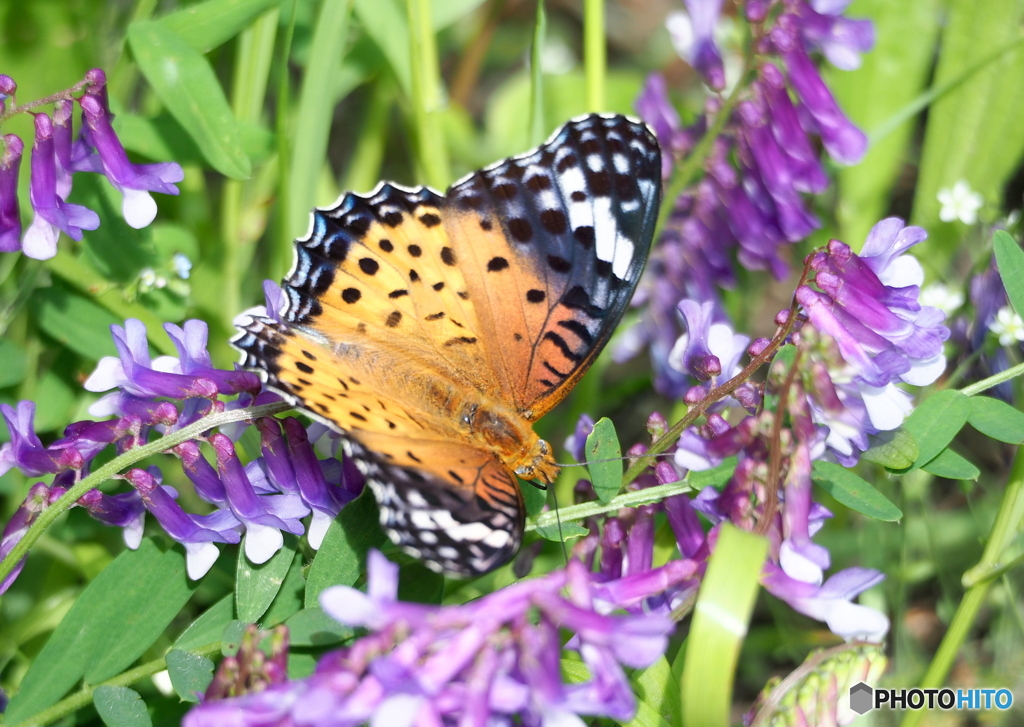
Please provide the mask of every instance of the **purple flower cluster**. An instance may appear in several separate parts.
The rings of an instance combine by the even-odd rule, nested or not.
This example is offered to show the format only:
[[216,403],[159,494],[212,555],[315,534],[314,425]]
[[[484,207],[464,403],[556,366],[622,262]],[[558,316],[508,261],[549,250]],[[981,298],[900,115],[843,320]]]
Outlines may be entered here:
[[[283,546],[283,532],[307,536],[311,547],[318,549],[328,526],[344,505],[362,492],[362,478],[350,462],[336,458],[336,446],[323,461],[318,458],[306,428],[296,419],[267,417],[187,440],[172,449],[199,497],[211,505],[211,512],[200,516],[183,511],[174,488],[163,484],[159,468],[132,469],[122,476],[133,490],[110,496],[94,488],[76,502],[102,523],[123,528],[125,543],[137,548],[142,537],[144,512],[148,511],[168,535],[186,548],[188,575],[195,580],[206,573],[220,554],[215,543],[238,543],[245,533],[245,554],[254,563],[263,563]],[[154,434],[169,435],[212,413],[279,400],[263,390],[259,378],[248,371],[214,369],[207,348],[208,329],[204,321],[190,320],[182,326],[164,324],[180,355],[151,359],[144,324],[130,318],[124,326],[111,326],[119,357],[104,357],[84,385],[91,391],[111,391],[90,408],[92,415],[114,417],[103,421],[83,421],[68,425],[62,438],[45,447],[33,430],[34,403],[25,400],[14,407],[0,405],[12,439],[0,449],[0,475],[15,466],[28,476],[55,475],[52,484],[37,483],[5,529],[1,554],[6,555],[41,511],[89,473],[91,460],[112,444],[119,455],[150,441]],[[227,432],[238,438],[246,426],[257,426],[262,455],[243,465]],[[204,442],[213,454],[212,463],[201,451]],[[301,520],[312,513],[308,531]],[[226,404],[219,397],[238,395]],[[9,577],[0,592],[14,579]]]
[[[808,54],[819,51],[840,68],[856,68],[860,54],[874,44],[871,22],[841,17],[847,3],[803,0],[747,2],[759,66],[703,161],[705,177],[675,200],[666,200],[673,208],[633,304],[648,304],[644,317],[621,343],[614,355],[622,361],[649,344],[656,376],[655,387],[666,396],[680,397],[690,382],[672,362],[671,351],[679,333],[679,301],[712,302],[713,323],[727,323],[716,289],[736,285],[731,254],[748,270],[767,270],[781,280],[789,270],[781,246],[804,239],[820,225],[802,195],[824,192],[829,182],[811,137],[818,137],[831,158],[846,165],[858,162],[866,148],[866,137],[843,115]],[[721,98],[710,98],[705,113],[686,128],[669,100],[665,80],[657,74],[650,76],[636,105],[638,113],[654,128],[664,151],[664,174],[668,178],[676,161],[693,151],[723,107]],[[690,0],[686,5],[692,19],[692,40],[675,44],[694,48],[693,54],[684,54],[715,90],[724,87],[724,69],[713,35],[721,4],[718,0]]]
[[[77,139],[73,139],[72,123],[74,102],[70,97],[55,101],[54,114],[35,113],[35,136],[31,156],[31,178],[29,195],[35,218],[23,236],[17,187],[24,143],[15,135],[4,135],[0,152],[0,252],[23,250],[26,256],[46,260],[56,254],[59,235],[62,231],[74,240],[81,240],[83,231],[96,229],[101,223],[96,213],[82,206],[66,202],[72,188],[72,173],[85,171],[103,174],[123,196],[122,212],[128,224],[138,229],[149,225],[158,211],[150,192],[178,195],[176,183],[183,181],[183,171],[177,163],[138,165],[130,161],[112,126],[104,71],[93,68],[80,86],[86,90],[77,100],[82,112],[82,129]],[[7,110],[6,103],[14,98],[16,85],[11,77],[0,75],[0,114],[17,111],[17,106]]]
[[[448,725],[583,725],[580,716],[604,716],[624,722],[632,718],[637,703],[622,667],[645,668],[663,653],[675,624],[661,613],[608,614],[626,599],[643,596],[646,588],[604,580],[575,559],[563,570],[506,587],[465,605],[439,607],[397,601],[398,568],[377,551],[370,551],[368,563],[368,593],[337,585],[321,594],[321,607],[339,622],[371,632],[348,647],[323,656],[311,677],[275,685],[237,699],[206,701],[186,715],[185,726],[232,725],[356,726],[364,723],[424,727]],[[566,684],[562,677],[562,648],[575,652],[589,673],[587,680]],[[563,648],[562,631],[574,634]]]

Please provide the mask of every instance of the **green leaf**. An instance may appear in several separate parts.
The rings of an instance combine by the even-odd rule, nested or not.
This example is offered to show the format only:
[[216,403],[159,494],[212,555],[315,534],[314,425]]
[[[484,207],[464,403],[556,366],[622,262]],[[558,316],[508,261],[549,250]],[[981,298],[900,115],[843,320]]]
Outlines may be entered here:
[[179,547],[162,553],[150,539],[144,539],[137,550],[123,552],[87,586],[51,636],[24,676],[19,690],[11,700],[4,718],[11,724],[21,721],[52,705],[83,678],[87,683],[96,684],[112,677],[130,666],[156,641],[187,601],[198,584],[187,579],[185,571],[185,559]]
[[979,469],[965,458],[947,447],[937,456],[920,468],[931,474],[949,479],[962,480],[977,480],[980,475]]
[[967,422],[982,434],[1000,441],[1015,445],[1024,443],[1024,414],[1012,406],[1000,400],[989,397],[977,396],[971,398],[971,412]]
[[329,616],[320,607],[303,609],[295,613],[285,622],[289,629],[290,643],[292,647],[321,647],[332,646],[352,638],[355,632],[352,628],[340,623]]
[[596,493],[601,503],[607,503],[617,494],[622,485],[623,465],[621,450],[614,425],[610,419],[603,417],[595,423],[593,430],[586,439],[585,452],[587,467]]
[[308,572],[305,599],[305,607],[317,607],[320,592],[332,585],[353,585],[363,570],[367,552],[370,548],[379,547],[387,538],[379,526],[376,502],[367,487],[360,497],[346,505],[328,530]]
[[818,460],[814,463],[812,469],[812,480],[839,502],[854,510],[872,518],[885,521],[896,521],[902,518],[902,512],[874,487],[851,471],[837,464]]
[[305,587],[305,579],[303,575],[303,558],[299,557],[294,560],[276,597],[262,619],[263,628],[268,628],[282,623],[303,607],[303,598]]
[[439,31],[468,16],[478,7],[483,4],[483,0],[441,0],[430,3],[431,19],[434,30]]
[[767,550],[768,540],[725,523],[723,526],[699,591],[687,644],[685,663],[681,680],[681,699],[684,725],[729,726],[733,684],[739,655],[759,588],[759,578]]
[[164,17],[159,20],[167,29],[180,35],[192,48],[204,54],[219,46],[239,33],[264,11],[281,4],[281,0],[209,0],[187,7]]
[[[1018,0],[949,0],[933,87],[940,87],[968,73],[969,77],[931,105],[920,160],[912,217],[913,222],[929,230],[929,252],[921,261],[939,272],[963,234],[964,224],[940,222],[937,193],[962,179],[983,196],[994,212],[1001,205],[1003,185],[1018,166],[1024,146],[1024,95],[1005,91],[1024,87],[1024,45],[1018,44],[1012,52],[1003,53],[1002,49],[1020,41],[1020,29],[1024,8]],[[974,72],[975,67],[989,59],[994,59],[980,71]]]
[[374,41],[387,60],[402,90],[407,97],[411,95],[410,39],[405,3],[394,0],[354,0],[354,11],[367,35]]
[[271,605],[281,588],[295,558],[296,540],[294,536],[286,536],[283,547],[266,562],[259,565],[252,564],[245,556],[244,543],[239,549],[238,561],[236,571],[235,608],[238,619],[250,623],[256,623]]
[[206,657],[186,651],[173,649],[167,653],[165,658],[171,682],[177,694],[185,702],[199,702],[199,695],[204,694],[213,679],[214,663]]
[[543,490],[530,483],[525,483],[517,480],[517,484],[523,496],[526,513],[528,517],[534,517],[542,511],[547,502],[547,490]]
[[537,527],[535,531],[542,537],[547,540],[558,542],[566,541],[586,536],[589,532],[589,530],[575,522],[562,522],[560,530],[557,523],[545,526]]
[[233,656],[238,653],[243,638],[248,625],[244,622],[237,620],[233,620],[226,625],[223,630],[221,636],[221,653],[225,656]]
[[233,620],[233,612],[234,600],[233,595],[227,595],[208,608],[183,631],[173,643],[174,648],[182,650],[190,650],[209,645],[219,641],[226,625]]
[[538,0],[537,5],[532,41],[530,65],[531,88],[530,93],[530,107],[528,139],[531,146],[536,146],[544,142],[545,132],[543,85],[543,68],[542,55],[546,31],[546,15],[544,5],[544,0]]
[[1002,230],[997,230],[993,238],[993,248],[1001,280],[1011,304],[1018,315],[1024,317],[1024,253],[1017,242],[1006,232]]
[[151,727],[152,722],[144,702],[139,694],[130,688],[122,686],[98,686],[93,693],[93,703],[104,724],[108,727]]
[[242,145],[240,131],[221,86],[209,62],[178,35],[159,22],[142,22],[129,25],[128,36],[134,56],[142,72],[160,100],[192,138],[206,159],[216,170],[233,179],[247,180],[251,172],[251,165]]
[[[681,720],[681,705],[679,691],[679,682],[673,674],[667,658],[663,655],[649,667],[634,675],[633,680],[637,697],[649,706],[653,713],[671,724],[679,724]],[[649,721],[637,722],[641,717],[641,712],[638,708],[637,716],[629,723],[630,727],[638,727],[643,724],[650,724]]]
[[12,341],[6,338],[0,338],[0,377],[0,388],[4,388],[21,383],[27,375],[27,364],[24,351]]
[[949,444],[967,421],[971,411],[970,398],[957,390],[943,390],[925,399],[919,404],[905,421],[903,427],[916,441],[919,452],[912,470],[932,460]]
[[37,289],[33,294],[30,307],[40,328],[52,338],[88,359],[98,360],[104,356],[116,356],[117,352],[110,334],[110,324],[124,324],[106,310],[85,298],[69,292],[65,288],[56,286]]
[[903,111],[923,90],[933,65],[940,14],[937,0],[858,0],[850,13],[851,17],[871,19],[875,33],[875,44],[871,51],[863,54],[860,68],[853,71],[840,70],[823,63],[823,75],[844,113],[870,136],[868,152],[858,164],[837,169],[839,196],[837,211],[841,229],[840,238],[859,250],[870,228],[885,215],[895,183],[905,164],[915,125],[909,116],[887,130],[896,115]]
[[445,576],[427,568],[422,562],[415,561],[402,564],[399,571],[398,601],[432,604],[440,604],[443,598],[445,590]]
[[721,464],[713,468],[707,470],[694,472],[692,470],[687,476],[687,482],[698,491],[708,486],[712,486],[719,489],[729,482],[732,476],[738,463],[738,458],[735,456],[724,459]]
[[911,467],[917,459],[919,452],[917,444],[912,436],[905,429],[901,428],[896,430],[881,433],[871,437],[872,446],[861,454],[861,459],[881,465],[890,469],[905,469]]

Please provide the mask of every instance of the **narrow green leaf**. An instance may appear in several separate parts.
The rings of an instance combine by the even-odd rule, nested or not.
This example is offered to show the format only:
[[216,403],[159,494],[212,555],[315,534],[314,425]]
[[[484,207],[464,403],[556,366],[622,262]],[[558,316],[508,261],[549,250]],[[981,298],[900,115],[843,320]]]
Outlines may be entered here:
[[711,469],[702,471],[695,472],[691,471],[687,476],[687,481],[695,490],[699,490],[709,486],[720,488],[727,484],[734,472],[739,459],[735,456],[724,459],[721,464]]
[[209,62],[177,34],[159,22],[132,23],[128,30],[128,38],[140,69],[160,100],[192,138],[208,162],[219,172],[234,179],[248,179],[252,167],[242,145],[240,131],[221,86]]
[[722,528],[699,591],[687,645],[684,669],[681,680],[681,701],[683,708],[683,724],[687,727],[726,727],[731,724],[730,714],[736,665],[759,588],[759,578],[767,550],[767,540],[726,523]]
[[239,549],[238,562],[236,572],[235,603],[237,619],[255,624],[271,605],[280,590],[295,557],[296,538],[287,535],[283,547],[265,563],[258,565],[252,564],[245,556],[244,544]]
[[166,28],[180,35],[192,48],[204,54],[219,46],[239,33],[264,11],[281,4],[281,0],[208,0],[182,9],[164,17],[159,20]]
[[4,337],[0,342],[0,381],[0,389],[15,385],[23,381],[27,373],[27,364],[24,351],[16,344]]
[[354,634],[353,629],[333,619],[318,607],[303,609],[295,613],[285,622],[289,629],[291,647],[321,647],[332,646],[352,638]]
[[604,416],[594,426],[593,430],[587,437],[585,448],[587,467],[596,493],[601,503],[607,503],[616,495],[621,487],[623,472],[623,462],[621,458],[621,449],[613,422]]
[[943,390],[921,402],[904,422],[903,427],[916,441],[919,452],[912,469],[932,460],[949,444],[967,421],[971,411],[970,399],[961,392],[954,390]]
[[605,112],[605,79],[607,72],[607,57],[605,25],[605,0],[584,0],[584,63],[585,67],[587,108],[589,112]]
[[947,447],[937,456],[921,467],[924,471],[937,476],[958,480],[977,480],[980,475],[979,469],[965,458]]
[[[633,680],[637,697],[648,705],[654,713],[662,718],[669,724],[679,724],[681,720],[681,705],[679,691],[679,680],[673,675],[671,666],[665,656],[661,656],[653,665],[634,675]],[[629,725],[635,727],[646,723],[635,723],[641,715],[639,708],[637,716]]]
[[398,0],[354,0],[354,11],[363,27],[364,32],[374,41],[387,60],[404,93],[410,97],[412,88],[411,73],[409,28],[405,3]]
[[544,4],[544,0],[537,0],[537,5],[532,42],[530,72],[531,76],[530,109],[528,137],[531,146],[537,146],[544,141],[546,127],[544,112],[543,79],[543,48],[546,32],[546,16]]
[[439,31],[468,16],[478,7],[482,4],[484,0],[445,0],[431,4],[431,19],[434,30]]
[[562,522],[560,529],[557,522],[556,523],[544,526],[537,527],[535,531],[542,537],[547,540],[558,542],[566,541],[586,536],[589,532],[589,530],[575,522]]
[[426,183],[442,190],[452,181],[446,142],[441,125],[443,101],[441,90],[439,62],[436,39],[431,19],[431,0],[407,0],[408,21],[410,45],[411,99],[416,135],[416,146],[418,173]]
[[199,702],[199,695],[204,693],[213,679],[214,663],[206,657],[186,651],[173,649],[167,653],[165,660],[172,685],[182,701],[189,702]]
[[183,631],[173,643],[174,648],[182,650],[191,650],[208,645],[220,640],[222,634],[227,624],[232,621],[234,610],[234,600],[233,595],[227,595],[208,608]]
[[993,238],[993,247],[1001,280],[1011,304],[1018,315],[1024,316],[1024,253],[1017,242],[1006,232],[1002,230],[997,230]]
[[983,434],[994,439],[1011,444],[1019,444],[1024,443],[1024,413],[1003,401],[989,397],[977,396],[971,398],[971,411],[968,421],[970,425]]
[[262,623],[265,629],[284,622],[303,607],[304,601],[305,579],[303,575],[303,558],[299,557],[294,560],[276,597],[268,610],[263,616]]
[[911,467],[917,459],[919,452],[917,444],[913,437],[905,429],[902,428],[888,432],[883,432],[871,438],[872,446],[861,454],[861,459],[893,469],[905,469]]
[[150,539],[144,539],[137,550],[123,552],[87,586],[42,649],[23,678],[19,690],[11,700],[4,718],[11,724],[21,721],[53,704],[82,679],[93,684],[106,680],[126,669],[153,644],[189,598],[198,584],[187,580],[184,557],[179,548],[162,553]]
[[104,724],[108,727],[152,727],[152,722],[144,702],[139,694],[130,688],[122,686],[98,686],[93,694],[93,703]]
[[812,480],[839,502],[854,510],[872,518],[885,521],[896,521],[902,518],[902,512],[874,487],[851,471],[835,463],[815,461],[812,468]]
[[379,526],[376,502],[368,487],[361,496],[344,507],[338,517],[331,525],[309,570],[306,587],[305,606],[309,608],[318,606],[319,593],[331,585],[353,585],[364,568],[366,554],[370,548],[379,547],[387,538]]
[[32,297],[30,307],[40,328],[47,334],[63,345],[89,359],[98,360],[104,356],[116,356],[117,352],[110,334],[110,324],[124,324],[106,310],[87,299],[69,292],[62,287],[38,288]]

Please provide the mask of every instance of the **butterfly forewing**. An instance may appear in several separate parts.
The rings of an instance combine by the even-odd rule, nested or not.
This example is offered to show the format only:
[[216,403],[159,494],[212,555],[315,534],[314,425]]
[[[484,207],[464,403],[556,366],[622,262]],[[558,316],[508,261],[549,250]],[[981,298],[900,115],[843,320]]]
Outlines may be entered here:
[[660,197],[660,152],[656,141],[645,126],[622,117],[591,116],[567,123],[548,143],[525,155],[509,159],[468,176],[450,189],[444,202],[445,220],[455,251],[470,262],[463,269],[482,333],[489,342],[499,341],[497,358],[491,364],[499,373],[508,397],[529,419],[537,419],[563,398],[603,347],[632,296],[648,254]]
[[564,397],[603,347],[634,291],[649,251],[660,194],[660,153],[653,135],[642,125],[620,116],[589,116],[567,123],[542,147],[467,176],[442,196],[426,188],[408,189],[385,183],[366,196],[346,194],[336,207],[314,211],[310,234],[296,242],[296,262],[283,287],[285,302],[277,318],[255,314],[238,323],[243,332],[232,342],[244,352],[243,365],[265,371],[269,386],[300,407],[345,433],[346,450],[366,476],[381,507],[381,522],[389,536],[406,551],[451,574],[478,575],[506,562],[520,545],[523,531],[523,500],[511,468],[531,445],[523,440],[481,440],[474,413],[486,410],[491,424],[511,415],[535,441],[529,425]]

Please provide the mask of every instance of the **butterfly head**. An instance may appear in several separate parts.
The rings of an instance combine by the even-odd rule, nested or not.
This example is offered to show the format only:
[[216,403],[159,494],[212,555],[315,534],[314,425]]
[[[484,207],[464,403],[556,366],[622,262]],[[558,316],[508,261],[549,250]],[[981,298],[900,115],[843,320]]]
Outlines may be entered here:
[[539,480],[546,485],[552,485],[559,472],[559,467],[552,456],[550,446],[544,439],[536,439],[531,450],[527,452],[520,462],[514,467],[515,474],[525,480]]

